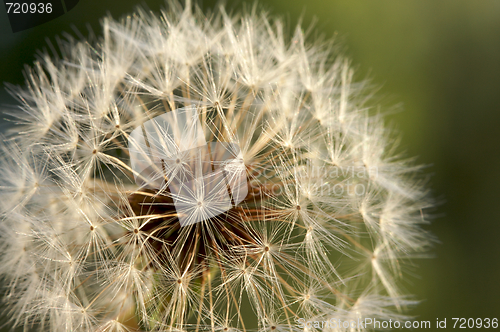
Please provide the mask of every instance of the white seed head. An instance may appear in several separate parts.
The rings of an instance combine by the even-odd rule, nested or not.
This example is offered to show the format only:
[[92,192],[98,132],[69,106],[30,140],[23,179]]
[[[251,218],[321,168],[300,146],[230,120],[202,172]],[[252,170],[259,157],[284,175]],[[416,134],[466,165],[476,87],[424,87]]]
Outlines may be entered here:
[[61,43],[61,58],[42,57],[26,75],[26,87],[10,89],[19,101],[19,109],[12,113],[17,125],[0,148],[2,152],[0,171],[0,273],[8,287],[4,299],[11,325],[42,331],[298,331],[297,319],[314,320],[373,318],[403,320],[408,298],[401,286],[407,260],[425,251],[431,239],[420,227],[425,222],[423,210],[431,205],[417,166],[394,155],[394,143],[379,114],[372,114],[365,83],[354,81],[349,62],[326,44],[308,43],[300,27],[288,38],[282,22],[257,11],[232,17],[222,7],[208,16],[196,7],[167,0],[168,9],[159,16],[141,10],[119,21],[103,19],[103,36],[95,45],[72,40]]

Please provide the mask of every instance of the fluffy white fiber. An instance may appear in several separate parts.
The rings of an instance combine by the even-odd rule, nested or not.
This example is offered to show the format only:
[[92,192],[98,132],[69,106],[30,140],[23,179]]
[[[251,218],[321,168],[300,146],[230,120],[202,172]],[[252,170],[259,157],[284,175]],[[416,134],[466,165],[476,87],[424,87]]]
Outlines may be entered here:
[[[298,319],[311,320],[374,318],[403,320],[409,297],[400,287],[407,260],[426,251],[430,236],[420,229],[429,200],[418,167],[394,155],[395,144],[380,115],[372,112],[364,82],[354,82],[349,61],[334,52],[330,44],[308,44],[300,27],[288,38],[282,22],[256,10],[240,15],[228,15],[222,7],[212,14],[204,14],[198,7],[169,1],[160,16],[140,10],[122,20],[104,19],[102,37],[97,43],[62,41],[60,59],[42,58],[26,75],[26,87],[11,89],[19,101],[19,109],[12,113],[17,125],[3,145],[0,170],[0,273],[7,287],[3,303],[10,325],[43,331],[274,331],[315,330],[314,326],[299,327]],[[177,175],[156,169],[156,179],[139,174],[131,165],[131,132],[160,115],[182,109],[192,109],[206,142],[233,144],[235,164],[225,165],[225,173],[245,184],[243,200],[236,204],[234,187],[230,187],[232,206],[212,204],[220,195],[209,196],[206,182],[198,182],[194,201],[182,201],[202,216],[183,227],[179,223],[181,216],[171,180]],[[158,150],[178,148],[175,142],[156,141]],[[371,327],[328,328],[324,330],[361,331]],[[170,123],[182,132],[182,124]]]

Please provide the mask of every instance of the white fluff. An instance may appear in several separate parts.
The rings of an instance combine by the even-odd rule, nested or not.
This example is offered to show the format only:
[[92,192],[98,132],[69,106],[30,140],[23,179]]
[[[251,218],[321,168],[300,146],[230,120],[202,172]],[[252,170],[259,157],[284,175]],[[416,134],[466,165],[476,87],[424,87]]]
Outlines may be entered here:
[[[247,331],[298,331],[296,319],[369,317],[380,319],[404,319],[404,307],[409,304],[399,286],[406,260],[426,250],[431,238],[419,226],[427,222],[422,211],[430,205],[418,167],[394,155],[394,144],[380,115],[370,115],[369,94],[363,82],[354,82],[349,62],[328,44],[308,43],[299,26],[289,39],[281,22],[255,10],[240,16],[227,14],[222,7],[207,16],[197,7],[168,0],[167,9],[158,16],[141,10],[119,21],[103,19],[103,36],[95,46],[69,39],[61,45],[65,57],[56,61],[44,56],[26,75],[26,87],[10,89],[19,101],[19,110],[13,113],[18,125],[1,147],[0,188],[0,273],[7,285],[5,303],[11,324],[39,331]],[[174,209],[166,203],[143,204],[138,214],[129,196],[144,189],[137,186],[138,171],[131,165],[127,145],[131,132],[156,116],[185,107],[197,109],[202,126],[197,133],[209,141],[232,142],[239,147],[238,165],[245,164],[249,190],[256,196],[237,205],[229,214],[240,219],[239,232],[249,235],[238,243],[217,243],[225,229],[214,211],[195,224],[182,227],[174,244],[165,240],[168,219],[176,216],[152,212],[157,206]],[[185,243],[204,245],[203,251],[181,263]],[[168,197],[167,182],[152,195]],[[176,149],[164,142],[158,140],[158,149]]]

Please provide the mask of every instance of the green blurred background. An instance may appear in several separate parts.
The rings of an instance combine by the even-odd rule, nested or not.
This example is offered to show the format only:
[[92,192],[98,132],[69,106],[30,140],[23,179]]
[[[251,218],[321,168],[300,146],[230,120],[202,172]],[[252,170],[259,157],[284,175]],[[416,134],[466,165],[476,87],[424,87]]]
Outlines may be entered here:
[[[284,17],[292,27],[302,18],[304,27],[316,22],[313,36],[335,37],[356,66],[358,79],[369,78],[378,89],[382,108],[397,109],[386,118],[403,134],[402,146],[407,156],[418,156],[418,163],[430,165],[426,172],[431,173],[434,196],[443,203],[433,213],[437,216],[428,229],[441,240],[433,250],[434,258],[415,261],[418,266],[405,288],[423,302],[410,313],[423,320],[448,319],[448,328],[452,317],[477,318],[500,317],[500,23],[500,0],[269,0],[260,4],[272,14]],[[23,85],[23,65],[32,63],[36,51],[47,47],[47,38],[53,41],[65,31],[74,35],[73,26],[87,36],[87,23],[96,34],[100,34],[99,19],[109,12],[115,19],[132,11],[138,3],[156,11],[164,5],[164,1],[99,1],[82,0],[72,11],[55,20],[29,30],[12,34],[4,8],[0,9],[0,81]],[[250,1],[226,1],[227,6],[234,9],[251,5]],[[14,102],[4,91],[0,91],[0,104]],[[204,9],[214,8],[215,1],[205,1],[200,3]]]

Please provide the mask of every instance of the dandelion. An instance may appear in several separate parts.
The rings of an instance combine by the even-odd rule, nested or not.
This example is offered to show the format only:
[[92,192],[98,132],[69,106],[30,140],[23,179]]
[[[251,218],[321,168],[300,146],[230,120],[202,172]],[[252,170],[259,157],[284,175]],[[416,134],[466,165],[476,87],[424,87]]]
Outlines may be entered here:
[[[282,22],[256,10],[237,16],[227,14],[223,8],[205,15],[198,7],[169,0],[160,16],[141,10],[119,21],[103,19],[103,38],[92,44],[69,39],[60,43],[60,56],[42,56],[26,74],[26,88],[10,87],[20,106],[12,114],[17,124],[2,145],[1,188],[0,274],[7,285],[4,302],[11,325],[42,331],[290,331],[317,329],[298,321],[369,318],[403,320],[406,306],[414,303],[401,288],[409,259],[423,253],[429,245],[429,236],[419,227],[426,222],[423,211],[430,204],[418,167],[394,154],[395,145],[380,116],[371,111],[366,84],[353,81],[353,71],[345,58],[333,52],[330,43],[308,43],[300,26],[288,38]],[[349,330],[370,330],[369,326]]]

